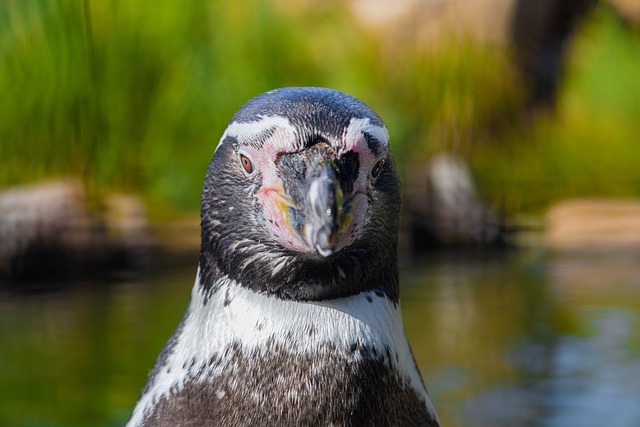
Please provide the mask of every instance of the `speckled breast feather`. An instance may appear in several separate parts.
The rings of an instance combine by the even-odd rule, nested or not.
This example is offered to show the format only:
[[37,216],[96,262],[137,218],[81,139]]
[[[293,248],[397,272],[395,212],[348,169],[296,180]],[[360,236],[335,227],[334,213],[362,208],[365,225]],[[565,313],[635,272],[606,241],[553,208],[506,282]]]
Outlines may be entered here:
[[194,425],[435,425],[434,412],[413,359],[400,318],[400,309],[382,294],[371,291],[354,296],[318,303],[306,303],[286,301],[253,293],[226,279],[221,279],[216,292],[206,301],[197,280],[187,314],[159,358],[128,425],[161,426]]

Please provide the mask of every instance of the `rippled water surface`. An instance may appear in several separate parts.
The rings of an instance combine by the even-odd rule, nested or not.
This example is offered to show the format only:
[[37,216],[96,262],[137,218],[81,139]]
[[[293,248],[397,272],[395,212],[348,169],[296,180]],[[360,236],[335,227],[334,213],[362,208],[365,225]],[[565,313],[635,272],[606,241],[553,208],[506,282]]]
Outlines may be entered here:
[[[640,256],[604,254],[545,257],[519,253],[471,255],[441,254],[402,262],[402,306],[405,323],[416,358],[445,426],[547,426],[568,427],[579,426],[640,427]],[[64,288],[26,294],[13,291],[0,291],[0,426],[117,426],[125,422],[157,354],[184,312],[195,274],[195,265],[158,271],[143,278],[73,284]]]

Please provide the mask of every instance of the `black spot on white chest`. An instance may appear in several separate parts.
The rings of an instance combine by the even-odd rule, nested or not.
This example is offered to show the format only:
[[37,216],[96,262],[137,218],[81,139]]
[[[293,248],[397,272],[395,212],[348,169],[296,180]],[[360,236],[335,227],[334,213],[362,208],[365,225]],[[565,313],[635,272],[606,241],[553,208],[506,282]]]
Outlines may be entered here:
[[184,367],[189,373],[180,387],[174,387],[160,398],[144,418],[143,425],[150,426],[199,425],[267,425],[290,426],[320,425],[385,426],[438,425],[431,416],[423,399],[396,371],[393,363],[386,359],[385,353],[356,344],[347,350],[341,350],[330,344],[323,345],[313,353],[292,353],[274,343],[264,348],[244,352],[239,344],[232,344],[198,365]]

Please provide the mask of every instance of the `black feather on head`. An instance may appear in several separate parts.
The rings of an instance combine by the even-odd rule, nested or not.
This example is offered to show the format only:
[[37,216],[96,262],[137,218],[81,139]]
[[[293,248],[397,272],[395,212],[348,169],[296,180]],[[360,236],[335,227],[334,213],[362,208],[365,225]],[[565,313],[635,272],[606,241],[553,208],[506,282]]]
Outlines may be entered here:
[[[394,301],[398,299],[397,243],[400,207],[400,186],[383,121],[372,110],[360,101],[339,91],[320,88],[284,88],[259,95],[242,106],[234,116],[220,142],[207,171],[201,200],[202,244],[200,255],[200,283],[208,291],[214,291],[215,280],[224,274],[246,288],[283,299],[298,300],[321,300],[349,296],[367,290],[378,290]],[[309,174],[302,169],[318,163],[310,163],[311,151],[321,143],[336,180],[335,198],[341,203],[344,196],[341,214],[350,223],[343,242],[322,256],[313,249],[300,250],[300,242],[291,242],[290,231],[277,224],[260,198],[265,186],[273,182],[282,182],[281,198],[292,204],[284,209],[292,236],[304,236],[305,228],[311,228],[310,219],[305,219],[302,199],[312,191],[307,182]],[[237,158],[246,151],[253,153],[257,173],[247,174]],[[362,201],[358,206],[349,204],[349,197],[359,192]],[[377,177],[370,175],[373,164],[382,165]]]

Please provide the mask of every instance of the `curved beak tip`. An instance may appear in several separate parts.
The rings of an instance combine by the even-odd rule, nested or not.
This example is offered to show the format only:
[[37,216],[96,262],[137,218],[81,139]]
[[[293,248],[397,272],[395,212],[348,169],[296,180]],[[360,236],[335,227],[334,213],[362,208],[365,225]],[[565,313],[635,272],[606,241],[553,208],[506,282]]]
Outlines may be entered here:
[[327,230],[325,226],[318,227],[317,224],[310,223],[304,227],[304,237],[309,247],[323,257],[327,257],[335,252],[337,241],[337,230]]
[[316,251],[322,256],[326,257],[332,254],[335,250],[337,239],[337,230],[321,230],[317,233],[315,241],[316,242],[315,247]]
[[324,257],[327,257],[333,254],[334,250],[333,248],[323,248],[320,244],[316,245],[316,250],[318,254]]

